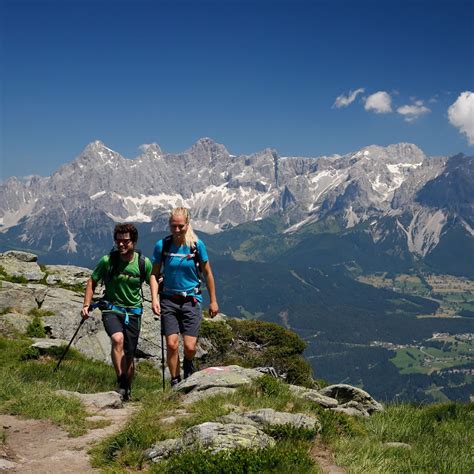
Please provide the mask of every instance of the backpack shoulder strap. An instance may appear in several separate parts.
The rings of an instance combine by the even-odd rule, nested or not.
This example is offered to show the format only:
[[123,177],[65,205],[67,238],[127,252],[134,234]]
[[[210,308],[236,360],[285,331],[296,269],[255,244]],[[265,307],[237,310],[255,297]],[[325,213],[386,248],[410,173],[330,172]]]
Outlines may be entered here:
[[163,244],[161,254],[161,265],[164,266],[166,256],[169,252],[172,242],[172,235],[169,235],[163,239]]
[[193,243],[190,249],[193,260],[199,277],[201,278],[202,269],[201,268],[200,261],[200,257],[197,242],[198,241],[194,242]]
[[146,280],[146,268],[145,257],[142,253],[141,251],[136,249],[135,251],[138,255],[138,263],[140,275],[140,283],[143,284]]
[[119,252],[114,246],[109,253],[108,256],[109,258],[108,263],[108,267],[107,272],[104,276],[102,280],[103,284],[110,282],[114,275],[117,274],[118,264]]

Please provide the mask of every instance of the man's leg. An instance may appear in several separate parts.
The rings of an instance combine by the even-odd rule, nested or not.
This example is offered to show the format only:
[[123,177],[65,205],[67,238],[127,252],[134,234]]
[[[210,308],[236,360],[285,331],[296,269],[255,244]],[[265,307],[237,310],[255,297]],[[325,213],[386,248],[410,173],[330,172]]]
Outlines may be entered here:
[[123,332],[117,332],[111,335],[111,341],[112,345],[111,350],[111,357],[118,379],[122,374],[127,372],[123,369],[125,369],[125,365],[124,348],[124,336]]
[[128,323],[124,324],[124,328],[123,332],[124,338],[124,355],[122,361],[122,377],[123,385],[126,390],[125,400],[129,399],[131,391],[131,387],[135,372],[135,365],[134,361],[136,350],[138,343],[141,326],[141,317],[135,316],[129,318]]

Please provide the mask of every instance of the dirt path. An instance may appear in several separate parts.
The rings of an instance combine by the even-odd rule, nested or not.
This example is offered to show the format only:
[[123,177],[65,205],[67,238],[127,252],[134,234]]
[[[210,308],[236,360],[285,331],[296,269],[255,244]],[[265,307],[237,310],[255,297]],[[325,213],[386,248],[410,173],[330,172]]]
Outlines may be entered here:
[[346,471],[341,467],[336,465],[332,454],[329,448],[319,440],[314,443],[311,450],[310,455],[314,461],[318,464],[323,474],[345,474]]
[[68,436],[67,432],[47,420],[29,420],[7,415],[0,415],[0,426],[6,434],[6,442],[0,445],[0,471],[25,474],[30,473],[45,474],[82,473],[97,473],[101,471],[91,468],[87,452],[93,444],[121,429],[129,417],[137,409],[132,405],[127,405],[123,408],[113,409],[104,409],[95,412],[89,411],[93,419],[104,419],[110,421],[110,426],[89,430],[85,435],[73,438]]

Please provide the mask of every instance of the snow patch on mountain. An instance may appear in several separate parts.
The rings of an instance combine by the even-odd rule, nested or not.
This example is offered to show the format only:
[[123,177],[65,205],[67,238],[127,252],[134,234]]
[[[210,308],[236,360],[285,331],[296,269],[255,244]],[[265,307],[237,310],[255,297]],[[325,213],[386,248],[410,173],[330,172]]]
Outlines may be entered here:
[[17,225],[21,219],[30,215],[33,211],[35,205],[38,199],[35,199],[28,202],[16,210],[8,211],[4,212],[3,217],[0,218],[0,232],[4,232],[8,229]]

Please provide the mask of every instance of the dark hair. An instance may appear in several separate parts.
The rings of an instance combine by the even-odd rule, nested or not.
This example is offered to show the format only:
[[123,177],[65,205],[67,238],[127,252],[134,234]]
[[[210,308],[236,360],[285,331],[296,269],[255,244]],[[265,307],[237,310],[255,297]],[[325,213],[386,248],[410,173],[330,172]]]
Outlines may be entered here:
[[129,233],[130,237],[133,242],[137,242],[138,238],[138,231],[136,227],[132,224],[128,223],[123,223],[121,224],[117,224],[114,229],[114,240],[116,240],[117,235],[120,234],[124,234]]

